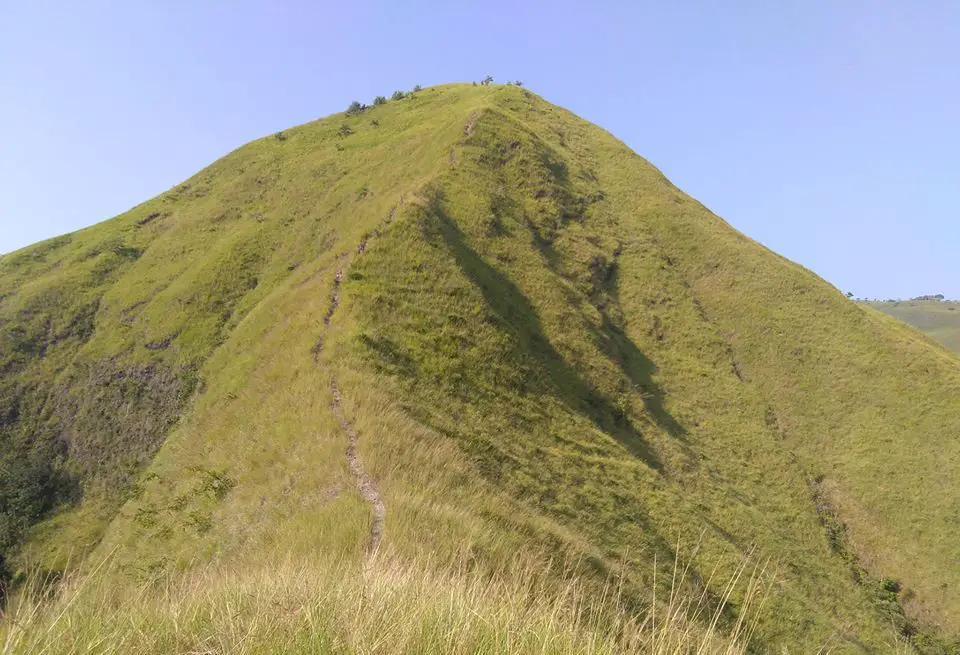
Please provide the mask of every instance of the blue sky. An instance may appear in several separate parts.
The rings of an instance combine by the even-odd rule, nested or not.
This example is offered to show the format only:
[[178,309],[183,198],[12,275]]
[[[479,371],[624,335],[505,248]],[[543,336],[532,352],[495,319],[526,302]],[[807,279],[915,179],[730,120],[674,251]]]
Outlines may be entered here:
[[529,88],[611,131],[663,170],[675,183],[745,233],[857,295],[904,297],[933,292],[960,298],[960,227],[955,196],[960,190],[960,2],[870,0],[787,2],[448,2],[140,1],[136,2],[3,0],[0,7],[0,253],[103,220],[167,189],[246,141],[346,108],[347,103],[414,86],[484,78],[523,80]]

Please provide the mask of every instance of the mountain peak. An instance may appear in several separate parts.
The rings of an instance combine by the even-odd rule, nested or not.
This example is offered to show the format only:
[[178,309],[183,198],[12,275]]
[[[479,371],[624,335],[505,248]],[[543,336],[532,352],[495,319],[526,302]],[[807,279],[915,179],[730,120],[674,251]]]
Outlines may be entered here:
[[[846,298],[823,280],[745,237],[671,184],[659,171],[608,133],[516,85],[454,84],[429,88],[286,130],[243,146],[176,187],[116,218],[1,258],[0,433],[7,444],[0,490],[5,520],[4,553],[12,567],[66,568],[69,550],[86,547],[88,563],[109,555],[115,569],[133,578],[180,575],[206,562],[247,562],[262,556],[345,562],[462,565],[481,577],[508,570],[520,553],[534,571],[552,560],[577,562],[571,572],[589,591],[614,578],[625,605],[640,612],[680,560],[681,587],[722,599],[724,583],[710,574],[756,555],[780,564],[752,638],[762,647],[878,649],[907,634],[960,631],[960,576],[955,509],[944,492],[960,466],[960,370],[955,359]],[[722,622],[727,631],[750,594],[735,586]]]

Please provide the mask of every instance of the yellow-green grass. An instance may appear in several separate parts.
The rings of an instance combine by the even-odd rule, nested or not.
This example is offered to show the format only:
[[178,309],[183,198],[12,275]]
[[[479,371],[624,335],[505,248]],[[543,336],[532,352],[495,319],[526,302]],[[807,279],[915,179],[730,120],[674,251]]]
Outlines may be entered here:
[[[11,602],[0,630],[3,653],[234,653],[535,653],[580,654],[647,653],[654,655],[710,653],[743,654],[769,588],[770,572],[746,559],[723,580],[725,597],[740,587],[745,599],[734,627],[724,633],[718,629],[724,605],[713,606],[704,589],[699,596],[685,596],[674,586],[666,596],[654,599],[650,612],[640,620],[621,604],[620,591],[612,581],[599,589],[586,588],[562,565],[516,557],[505,570],[488,575],[471,568],[469,561],[452,567],[424,558],[414,565],[384,551],[363,566],[353,559],[296,559],[281,553],[262,553],[256,561],[228,566],[204,566],[184,575],[137,586],[117,582],[109,558],[87,573],[68,576],[51,596],[40,587],[26,587]],[[684,576],[678,562],[674,583]]]
[[[517,87],[450,85],[350,115],[329,117],[244,146],[170,192],[97,227],[0,258],[5,326],[24,324],[11,359],[17,389],[38,385],[62,414],[25,410],[7,431],[23,439],[26,419],[70,443],[64,466],[85,498],[31,530],[13,565],[59,571],[78,558],[75,534],[92,553],[90,563],[110,555],[116,581],[136,596],[144,586],[172,580],[165,606],[191,602],[190,580],[257,560],[340,563],[360,568],[371,514],[355,490],[343,454],[347,439],[330,408],[333,375],[343,390],[343,411],[358,429],[360,457],[387,503],[384,547],[402,570],[460,570],[468,587],[503,570],[515,559],[571,562],[574,583],[592,600],[614,579],[624,615],[641,624],[655,596],[669,589],[676,542],[699,543],[679,584],[683,595],[718,605],[725,588],[710,572],[734,570],[749,551],[778,562],[778,572],[751,638],[755,649],[876,653],[907,637],[923,649],[960,629],[960,558],[954,497],[960,465],[960,370],[955,357],[848,300],[821,279],[742,236],[671,185],[658,171],[607,133]],[[735,630],[747,593],[737,588],[719,617],[718,633]],[[533,567],[532,581],[562,598],[564,577]],[[47,345],[48,338],[78,314],[93,324]],[[106,394],[120,370],[137,385]],[[336,272],[344,271],[329,327]],[[120,256],[106,275],[87,270]],[[475,611],[500,605],[493,590]]]

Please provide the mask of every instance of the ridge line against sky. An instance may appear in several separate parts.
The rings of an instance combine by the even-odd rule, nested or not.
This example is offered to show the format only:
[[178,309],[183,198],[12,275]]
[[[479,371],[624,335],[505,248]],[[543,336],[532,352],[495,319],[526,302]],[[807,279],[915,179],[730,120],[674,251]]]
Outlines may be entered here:
[[887,298],[939,293],[960,298],[955,261],[960,242],[952,195],[960,176],[960,124],[954,119],[960,91],[953,81],[960,58],[960,4],[940,1],[909,5],[885,0],[836,3],[683,2],[673,3],[484,3],[466,8],[437,3],[279,3],[91,2],[73,6],[58,2],[13,0],[0,11],[0,253],[107,219],[168,189],[249,140],[341,110],[353,99],[365,102],[398,89],[494,76],[497,81],[519,79],[545,98],[604,127],[665,172],[672,181],[744,233],[856,295]]

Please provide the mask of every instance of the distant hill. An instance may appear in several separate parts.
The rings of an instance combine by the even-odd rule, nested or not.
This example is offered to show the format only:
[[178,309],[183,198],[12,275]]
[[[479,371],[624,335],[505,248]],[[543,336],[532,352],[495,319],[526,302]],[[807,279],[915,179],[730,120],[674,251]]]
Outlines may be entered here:
[[671,590],[702,608],[670,614],[669,635],[712,633],[741,644],[729,652],[876,653],[903,647],[945,653],[960,628],[960,366],[956,357],[731,228],[612,135],[518,86],[454,84],[397,95],[248,143],[169,191],[109,221],[0,257],[0,542],[12,597],[31,598],[26,580],[62,581],[63,594],[8,612],[0,627],[5,652],[431,652],[645,652]]
[[869,305],[918,329],[946,346],[955,352],[960,353],[960,301],[939,300],[931,299],[915,299],[907,301],[894,301],[870,302]]

